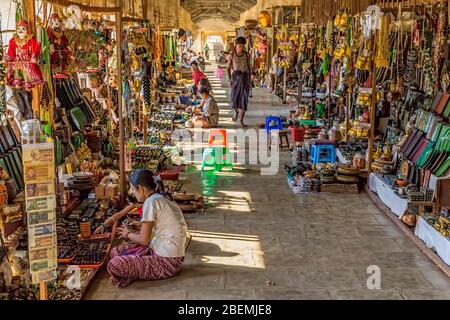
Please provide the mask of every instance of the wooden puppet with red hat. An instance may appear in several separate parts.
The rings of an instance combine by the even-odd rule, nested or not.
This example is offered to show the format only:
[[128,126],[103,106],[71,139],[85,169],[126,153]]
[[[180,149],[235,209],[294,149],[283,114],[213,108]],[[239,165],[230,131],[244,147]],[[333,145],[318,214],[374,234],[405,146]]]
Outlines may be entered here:
[[38,65],[38,60],[41,53],[39,42],[38,42],[30,31],[29,23],[24,20],[18,23],[16,31],[10,41],[5,60],[7,64],[7,84],[16,89],[23,89],[30,90],[34,87],[43,83],[43,79],[41,71]]
[[47,29],[48,39],[49,37],[51,59],[52,71],[53,74],[61,73],[65,73],[68,66],[73,59],[73,55],[69,47],[69,43],[67,37],[66,37],[62,28],[62,22],[60,17],[58,13],[53,13],[50,18],[49,26]]

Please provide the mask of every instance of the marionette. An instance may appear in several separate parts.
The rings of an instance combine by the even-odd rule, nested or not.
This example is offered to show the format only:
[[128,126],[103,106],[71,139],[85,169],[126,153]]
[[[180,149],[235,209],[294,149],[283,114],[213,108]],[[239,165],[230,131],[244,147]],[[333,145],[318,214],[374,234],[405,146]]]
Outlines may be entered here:
[[7,66],[7,84],[16,89],[23,89],[30,90],[34,87],[43,83],[42,73],[38,65],[38,60],[41,53],[40,46],[38,42],[31,33],[29,25],[27,21],[22,21],[17,24],[17,29],[9,43],[9,45],[5,59]]
[[73,59],[72,51],[69,48],[69,43],[67,37],[66,37],[62,28],[62,22],[60,17],[57,13],[53,13],[50,18],[50,23],[47,32],[50,44],[51,61],[52,69],[52,74],[62,73],[66,73],[67,68],[70,63]]
[[259,55],[265,55],[267,51],[268,47],[267,40],[267,36],[260,28],[257,32],[256,38],[257,38],[256,42],[257,46],[257,50]]

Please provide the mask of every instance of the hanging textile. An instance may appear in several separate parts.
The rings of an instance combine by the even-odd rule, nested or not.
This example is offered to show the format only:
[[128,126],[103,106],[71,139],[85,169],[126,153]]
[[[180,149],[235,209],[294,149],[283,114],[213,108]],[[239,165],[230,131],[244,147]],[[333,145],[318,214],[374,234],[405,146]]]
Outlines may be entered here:
[[43,62],[44,65],[42,67],[43,77],[45,81],[41,95],[39,110],[39,115],[42,126],[44,131],[48,136],[52,136],[52,131],[55,127],[54,118],[54,99],[52,78],[51,69],[51,62],[50,43],[46,29],[39,25],[38,30],[38,38],[41,45],[41,49]]

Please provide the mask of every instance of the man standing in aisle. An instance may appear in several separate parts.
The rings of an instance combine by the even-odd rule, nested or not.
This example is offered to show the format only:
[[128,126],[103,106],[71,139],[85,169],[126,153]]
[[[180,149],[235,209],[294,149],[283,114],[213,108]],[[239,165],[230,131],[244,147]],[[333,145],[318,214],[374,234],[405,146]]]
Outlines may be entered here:
[[235,42],[234,51],[229,54],[228,59],[228,68],[227,66],[228,75],[231,85],[231,94],[230,99],[232,107],[235,111],[234,121],[240,120],[241,127],[248,127],[244,122],[244,118],[248,105],[248,101],[251,88],[251,76],[252,72],[249,60],[250,58],[249,54],[244,50],[246,43],[246,39],[243,37],[238,37]]

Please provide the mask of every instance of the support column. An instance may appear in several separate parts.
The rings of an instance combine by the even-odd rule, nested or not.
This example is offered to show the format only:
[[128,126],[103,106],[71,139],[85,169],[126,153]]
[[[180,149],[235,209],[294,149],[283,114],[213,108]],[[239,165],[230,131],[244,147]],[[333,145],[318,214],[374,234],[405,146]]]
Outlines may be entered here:
[[123,112],[123,103],[122,80],[122,32],[123,28],[122,15],[122,10],[123,0],[118,0],[119,4],[119,10],[116,14],[116,27],[117,57],[118,83],[118,106],[119,128],[119,149],[120,155],[119,159],[120,193],[121,203],[124,204],[125,200],[126,181],[125,166],[125,137],[124,133]]

